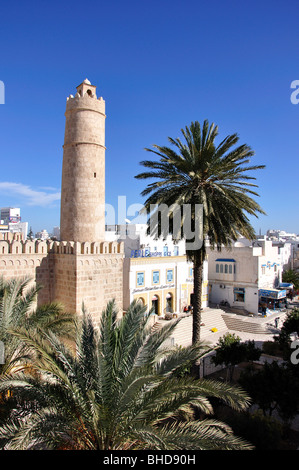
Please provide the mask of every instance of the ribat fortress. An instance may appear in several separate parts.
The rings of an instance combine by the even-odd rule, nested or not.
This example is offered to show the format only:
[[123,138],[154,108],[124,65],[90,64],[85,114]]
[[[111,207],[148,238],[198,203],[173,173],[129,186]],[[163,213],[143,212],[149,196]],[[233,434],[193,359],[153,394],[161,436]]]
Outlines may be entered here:
[[55,301],[61,303],[68,312],[80,313],[83,303],[96,322],[109,300],[114,298],[120,311],[122,310],[123,268],[124,249],[122,243],[105,242],[105,102],[102,97],[97,98],[95,88],[86,78],[77,88],[76,96],[70,95],[67,99],[65,117],[65,135],[63,149],[60,225],[61,229],[61,241],[37,241],[23,240],[17,235],[6,234],[6,238],[0,241],[0,275],[6,279],[14,277],[31,277],[33,281],[42,286],[38,296],[38,305]]

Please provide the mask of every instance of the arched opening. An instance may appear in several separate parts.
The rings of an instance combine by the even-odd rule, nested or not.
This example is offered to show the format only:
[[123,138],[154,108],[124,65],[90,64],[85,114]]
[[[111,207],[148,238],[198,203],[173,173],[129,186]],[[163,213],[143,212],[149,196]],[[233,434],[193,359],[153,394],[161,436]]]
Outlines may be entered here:
[[166,313],[173,313],[173,297],[171,293],[168,293],[166,296]]
[[154,312],[157,316],[158,315],[160,314],[159,303],[159,296],[155,295],[152,298],[152,304],[153,314]]

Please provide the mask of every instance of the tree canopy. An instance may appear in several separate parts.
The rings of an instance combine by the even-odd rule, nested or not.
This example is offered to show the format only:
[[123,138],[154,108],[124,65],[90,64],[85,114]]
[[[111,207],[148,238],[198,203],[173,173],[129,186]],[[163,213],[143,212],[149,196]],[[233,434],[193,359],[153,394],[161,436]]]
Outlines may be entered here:
[[[81,322],[77,321],[76,348],[71,348],[56,333],[39,330],[27,330],[21,327],[14,330],[13,335],[35,352],[35,359],[32,363],[32,370],[15,374],[6,374],[0,377],[0,392],[5,394],[9,391],[17,402],[0,427],[0,440],[5,449],[139,450],[144,449],[247,449],[252,447],[233,434],[229,426],[214,419],[210,397],[217,397],[234,409],[245,410],[250,400],[241,389],[229,385],[208,380],[198,380],[180,373],[185,370],[186,365],[198,359],[207,350],[202,344],[185,348],[168,348],[166,340],[177,325],[176,321],[170,323],[160,330],[153,331],[150,322],[150,315],[140,303],[133,302],[123,318],[119,319],[115,304],[112,300],[103,312],[99,330],[95,328],[89,315],[83,311]],[[199,409],[207,418],[200,420],[194,419],[194,409]]]

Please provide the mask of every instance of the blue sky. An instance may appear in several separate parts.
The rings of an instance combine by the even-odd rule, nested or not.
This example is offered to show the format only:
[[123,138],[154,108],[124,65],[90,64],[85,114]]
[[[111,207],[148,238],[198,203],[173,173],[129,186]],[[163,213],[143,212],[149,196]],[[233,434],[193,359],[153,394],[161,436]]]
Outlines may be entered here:
[[97,88],[97,94],[106,100],[106,202],[117,208],[118,196],[126,196],[127,207],[145,202],[140,195],[145,183],[133,178],[142,168],[138,163],[150,156],[143,148],[167,144],[167,136],[179,137],[181,129],[195,120],[215,122],[219,127],[219,140],[237,131],[241,143],[247,143],[256,151],[252,163],[266,165],[266,169],[258,172],[259,202],[268,215],[251,221],[257,232],[273,228],[299,233],[298,203],[299,189],[299,106],[291,103],[291,82],[299,79],[299,48],[298,1],[242,1],[163,0],[147,2],[131,0],[90,1],[86,3],[75,1],[19,1],[1,3],[0,42],[1,46],[0,79],[5,85],[5,104],[0,104],[0,206],[20,207],[23,221],[28,221],[34,232],[45,228],[50,231],[60,223],[60,192],[66,97],[75,93],[77,86],[87,77]]

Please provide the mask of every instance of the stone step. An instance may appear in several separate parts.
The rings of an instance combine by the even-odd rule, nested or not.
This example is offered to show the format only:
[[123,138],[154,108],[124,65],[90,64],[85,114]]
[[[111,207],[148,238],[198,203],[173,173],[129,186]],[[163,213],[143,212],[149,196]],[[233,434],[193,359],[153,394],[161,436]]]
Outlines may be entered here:
[[[206,341],[212,344],[216,344],[219,338],[229,331],[232,331],[256,335],[258,334],[262,335],[273,334],[273,326],[271,329],[271,322],[262,322],[257,319],[230,314],[225,312],[221,309],[206,308],[202,311],[201,316],[202,321],[200,337],[202,341]],[[192,342],[192,315],[182,315],[180,322],[174,331],[170,339],[170,344],[174,344],[182,346],[189,346]],[[159,319],[153,328],[160,328],[164,324],[170,321]],[[215,333],[211,332],[214,327],[217,331]],[[283,318],[281,317],[281,323]]]
[[[225,322],[222,317],[223,311],[220,309],[209,309],[207,308],[202,311],[201,317],[202,323],[200,336],[202,341],[209,337],[213,338],[214,334],[216,339],[223,334],[228,330]],[[180,321],[173,333],[170,340],[170,343],[182,346],[189,346],[192,342],[192,314],[187,316],[182,316]],[[158,328],[162,327],[162,325],[170,321],[163,320],[159,320],[153,327],[154,330]],[[211,332],[212,328],[216,328],[217,332],[215,333]]]
[[[259,320],[252,317],[245,317],[227,313],[220,309],[207,308],[202,311],[201,315],[202,323],[200,336],[202,341],[206,341],[210,343],[215,344],[221,336],[230,331],[232,331],[256,335],[258,334],[262,335],[273,334],[273,326],[274,320],[262,322]],[[184,346],[189,346],[192,342],[192,315],[182,315],[180,322],[174,331],[169,343]],[[154,329],[162,327],[162,325],[173,320],[163,320],[159,319],[157,323],[153,326]],[[214,327],[217,331],[215,333],[211,332]],[[283,321],[284,316],[281,316],[281,325]]]
[[224,314],[222,316],[225,322],[228,329],[229,330],[257,334],[266,334],[267,332],[264,325],[253,321],[248,321],[238,318],[234,315],[230,315]]

